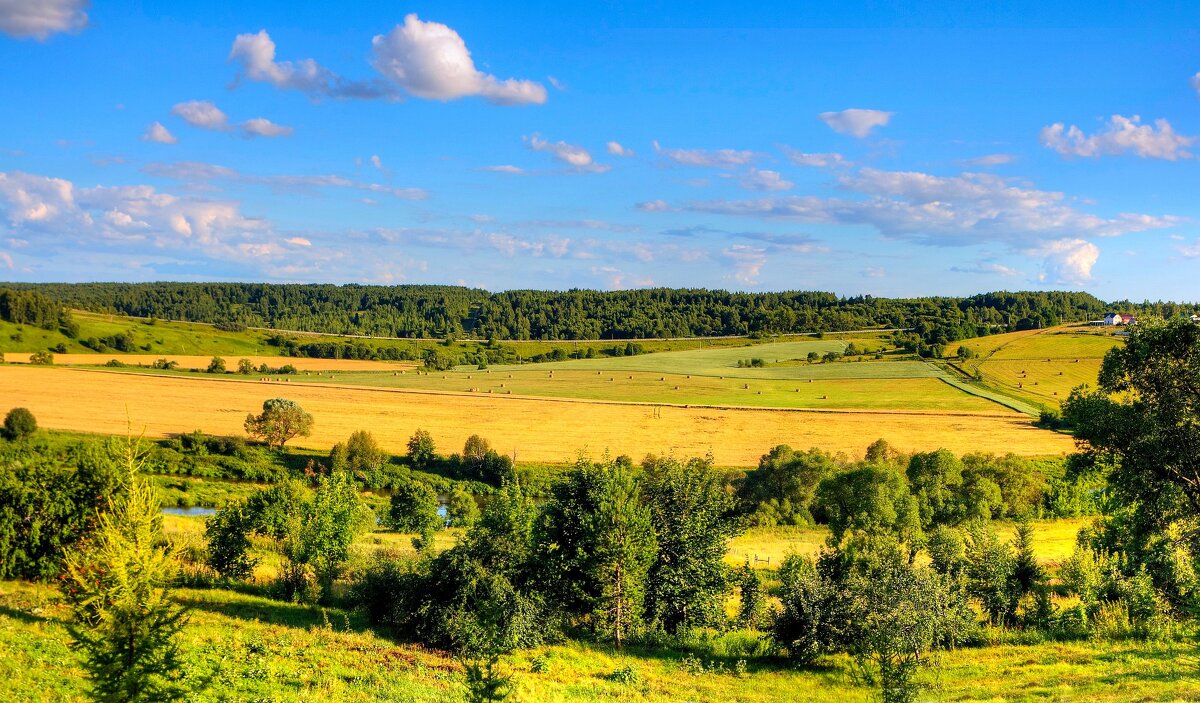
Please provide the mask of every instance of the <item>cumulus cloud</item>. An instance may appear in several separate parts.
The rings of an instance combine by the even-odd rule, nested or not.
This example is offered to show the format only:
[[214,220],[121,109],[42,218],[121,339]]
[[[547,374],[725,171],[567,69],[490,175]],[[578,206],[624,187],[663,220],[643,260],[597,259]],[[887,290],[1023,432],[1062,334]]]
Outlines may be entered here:
[[263,243],[270,235],[268,222],[242,215],[237,203],[181,198],[146,185],[81,188],[66,180],[19,172],[0,173],[0,207],[12,228],[30,237],[42,237],[54,245],[136,244],[167,248],[194,248],[213,256],[230,256],[240,252],[240,244]]
[[770,170],[760,170],[752,168],[739,180],[741,184],[745,189],[763,191],[777,191],[790,190],[795,184],[783,178],[779,172]]
[[184,161],[171,163],[150,163],[142,170],[149,175],[181,181],[193,185],[203,185],[218,181],[265,186],[278,190],[310,190],[328,188],[341,188],[391,196],[399,199],[418,200],[427,198],[427,192],[419,188],[402,188],[381,184],[356,181],[338,175],[273,175],[267,176],[242,173],[234,169],[214,164]]
[[1103,128],[1089,136],[1074,124],[1068,128],[1062,123],[1056,123],[1043,128],[1038,136],[1043,145],[1066,157],[1095,157],[1130,153],[1140,157],[1171,160],[1191,158],[1192,154],[1187,149],[1197,138],[1177,134],[1166,119],[1157,119],[1153,125],[1142,124],[1139,116],[1126,117],[1114,114]]
[[790,162],[795,165],[822,168],[843,167],[851,164],[839,153],[813,153],[803,152],[787,147],[782,148]]
[[395,93],[379,81],[357,81],[345,79],[311,59],[304,59],[296,61],[275,61],[276,45],[265,29],[253,34],[240,34],[234,40],[228,59],[239,63],[241,67],[239,77],[271,84],[278,88],[296,90],[315,98],[323,97],[371,99],[390,96]]
[[86,10],[89,4],[88,0],[0,0],[0,31],[17,38],[32,38],[43,41],[53,34],[67,32],[76,32],[82,30],[88,24],[88,16]]
[[857,138],[866,138],[875,128],[884,126],[888,124],[894,113],[870,109],[852,108],[840,111],[819,113],[818,117],[836,132],[853,136]]
[[556,159],[570,166],[576,171],[601,172],[609,170],[609,166],[595,163],[590,152],[582,147],[561,141],[555,142],[549,142],[536,133],[526,140],[530,149],[551,154]]
[[156,120],[148,126],[141,138],[143,141],[166,144],[175,144],[178,140],[166,127]]
[[634,150],[630,149],[615,141],[609,141],[606,146],[607,150],[610,155],[621,157],[631,157],[635,155]]
[[731,168],[748,165],[763,155],[756,152],[745,150],[721,149],[717,150],[662,148],[656,139],[652,144],[656,154],[673,163],[686,166],[703,167]]
[[274,138],[288,136],[292,135],[295,130],[291,127],[276,124],[265,118],[253,118],[240,124],[240,128],[243,134],[248,137],[259,137]]
[[215,130],[229,130],[228,116],[210,101],[189,101],[176,104],[172,108],[171,112],[192,126],[204,129]]
[[397,25],[389,34],[373,37],[373,66],[384,77],[409,94],[421,98],[445,101],[471,96],[480,96],[495,104],[504,105],[539,104],[546,102],[547,93],[545,87],[535,81],[512,79],[501,80],[477,69],[464,41],[455,30],[443,24],[423,21],[414,13],[406,16],[403,25]]
[[1043,271],[1039,275],[1039,280],[1046,283],[1079,285],[1089,282],[1092,277],[1092,269],[1098,260],[1100,251],[1096,245],[1086,240],[1075,238],[1069,238],[1045,242],[1040,246],[1028,250],[1027,254],[1044,257]]

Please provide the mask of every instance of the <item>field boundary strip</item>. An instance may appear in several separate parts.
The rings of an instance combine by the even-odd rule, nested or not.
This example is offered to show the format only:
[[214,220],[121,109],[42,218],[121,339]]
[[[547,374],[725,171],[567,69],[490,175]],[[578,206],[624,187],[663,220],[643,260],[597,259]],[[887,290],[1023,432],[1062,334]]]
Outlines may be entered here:
[[510,400],[535,401],[584,405],[605,405],[766,412],[782,412],[822,414],[909,416],[930,417],[964,417],[971,418],[986,417],[1010,419],[1021,412],[988,412],[919,410],[832,408],[802,408],[783,406],[749,406],[720,404],[676,403],[573,398],[516,394],[496,394],[420,389],[391,388],[345,384],[265,381],[230,378],[194,378],[187,376],[155,374],[92,368],[64,367],[43,367],[43,371],[55,371],[130,376],[146,379],[157,379],[190,383],[223,383],[260,385],[274,388],[301,387],[308,389],[334,389],[410,395],[425,395],[496,400]]

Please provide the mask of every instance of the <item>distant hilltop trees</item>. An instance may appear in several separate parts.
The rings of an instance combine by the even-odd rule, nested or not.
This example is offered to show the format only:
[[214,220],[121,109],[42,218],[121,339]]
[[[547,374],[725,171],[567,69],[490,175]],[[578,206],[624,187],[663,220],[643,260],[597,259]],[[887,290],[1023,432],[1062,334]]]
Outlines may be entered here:
[[925,344],[940,344],[996,332],[1038,328],[1063,323],[1098,319],[1114,305],[1139,308],[1140,312],[1171,316],[1192,308],[1169,303],[1146,304],[1106,303],[1083,292],[997,292],[966,297],[878,298],[871,296],[840,297],[828,292],[799,291],[751,293],[701,289],[645,289],[607,292],[588,290],[550,291],[523,290],[496,292],[452,286],[414,285],[397,286],[231,283],[92,283],[86,284],[4,284],[18,294],[34,293],[68,307],[134,316],[212,323],[229,330],[258,327],[337,334],[411,338],[473,337],[479,339],[522,340],[641,339],[853,330],[876,327],[911,328]]

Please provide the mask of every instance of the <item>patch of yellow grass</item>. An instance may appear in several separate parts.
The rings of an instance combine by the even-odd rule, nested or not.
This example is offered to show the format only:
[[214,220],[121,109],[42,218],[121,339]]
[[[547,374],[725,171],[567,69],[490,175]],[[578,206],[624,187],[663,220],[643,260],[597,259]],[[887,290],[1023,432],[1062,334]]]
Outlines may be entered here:
[[[235,371],[240,359],[248,359],[257,367],[264,363],[273,368],[290,365],[301,371],[390,371],[416,368],[418,363],[410,361],[385,361],[307,358],[276,356],[235,355],[220,355],[225,360],[228,371]],[[206,355],[76,353],[54,354],[54,364],[68,366],[101,366],[113,359],[125,364],[151,366],[158,358],[176,362],[181,369],[206,369],[214,356]],[[29,363],[31,354],[10,352],[3,355],[3,361],[13,363]]]
[[1003,412],[990,414],[778,410],[646,405],[547,399],[333,387],[252,380],[199,379],[16,365],[0,367],[0,394],[9,406],[29,407],[42,426],[53,429],[107,433],[124,433],[129,425],[153,438],[200,429],[213,434],[240,435],[246,414],[259,411],[265,398],[286,397],[298,402],[316,418],[313,436],[294,440],[297,445],[324,450],[359,429],[370,430],[386,450],[401,454],[416,428],[429,430],[443,452],[458,450],[471,433],[488,437],[499,452],[515,454],[518,461],[570,462],[581,448],[597,455],[606,450],[639,458],[647,453],[673,453],[678,456],[699,456],[711,451],[718,466],[751,466],[772,446],[783,443],[860,455],[871,441],[882,436],[903,452],[944,447],[956,453],[979,451],[1051,456],[1073,450],[1071,438],[1032,427],[1027,416]]

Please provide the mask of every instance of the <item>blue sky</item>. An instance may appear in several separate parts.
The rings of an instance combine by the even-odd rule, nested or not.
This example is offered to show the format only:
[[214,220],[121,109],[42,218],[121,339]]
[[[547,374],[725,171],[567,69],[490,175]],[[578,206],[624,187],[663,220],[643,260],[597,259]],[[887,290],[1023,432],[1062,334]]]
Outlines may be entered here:
[[1001,11],[986,3],[845,3],[619,3],[149,3],[65,0],[0,0],[0,279],[43,281],[126,280],[239,280],[462,284],[490,288],[625,288],[654,285],[762,290],[813,289],[895,296],[1029,289],[1085,289],[1105,298],[1195,300],[1199,270],[1200,11],[1182,3],[1007,3]]

